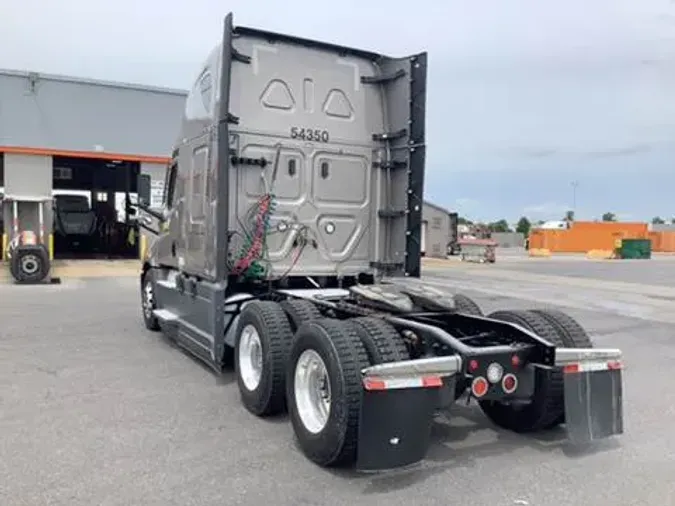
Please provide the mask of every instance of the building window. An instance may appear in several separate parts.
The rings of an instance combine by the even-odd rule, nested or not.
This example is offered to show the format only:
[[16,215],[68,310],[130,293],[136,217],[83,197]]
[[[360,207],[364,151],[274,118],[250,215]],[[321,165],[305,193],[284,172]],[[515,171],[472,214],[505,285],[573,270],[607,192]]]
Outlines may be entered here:
[[69,181],[73,179],[73,173],[72,168],[68,167],[54,167],[53,172],[55,181],[56,180],[66,181],[65,180]]
[[432,229],[438,230],[441,229],[442,225],[442,219],[439,217],[433,217],[432,220]]
[[168,170],[166,174],[166,180],[163,189],[164,193],[162,201],[167,208],[170,209],[172,208],[174,203],[173,198],[175,191],[176,182],[178,170],[178,163],[175,158],[171,162]]

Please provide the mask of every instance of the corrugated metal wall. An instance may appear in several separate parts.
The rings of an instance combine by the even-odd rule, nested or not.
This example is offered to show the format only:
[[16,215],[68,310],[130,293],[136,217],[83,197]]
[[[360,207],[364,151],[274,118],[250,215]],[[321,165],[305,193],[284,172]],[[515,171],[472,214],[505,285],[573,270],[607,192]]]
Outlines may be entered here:
[[614,250],[617,240],[624,239],[648,239],[648,223],[630,222],[588,222],[574,221],[568,230],[550,230],[536,229],[530,232],[529,243],[530,249],[547,249],[553,252],[578,253],[585,253],[592,250]]
[[448,211],[429,202],[425,202],[423,208],[422,219],[426,224],[426,235],[424,243],[425,247],[424,255],[428,257],[443,258],[447,258],[447,246],[450,240],[450,219]]
[[524,243],[525,239],[524,234],[516,232],[491,232],[491,238],[496,241],[499,247],[506,248],[520,248],[524,247]]
[[138,87],[112,83],[102,83],[52,76],[6,71],[0,71],[0,147],[9,146],[79,151],[102,151],[119,154],[168,157],[179,130],[186,92]]
[[664,224],[650,224],[649,229],[650,227],[650,231],[655,232],[675,232],[675,224],[670,223],[666,223]]
[[[40,156],[5,154],[4,159],[5,174],[4,181],[7,195],[23,197],[41,197],[50,198],[52,194],[52,158],[48,156]],[[19,213],[20,229],[39,232],[38,223],[38,208],[36,204],[22,202],[19,206]],[[5,203],[3,207],[4,213],[4,232],[7,236],[8,240],[12,240],[12,219],[10,203]],[[52,206],[49,204],[44,207],[44,228],[46,236],[52,233]]]

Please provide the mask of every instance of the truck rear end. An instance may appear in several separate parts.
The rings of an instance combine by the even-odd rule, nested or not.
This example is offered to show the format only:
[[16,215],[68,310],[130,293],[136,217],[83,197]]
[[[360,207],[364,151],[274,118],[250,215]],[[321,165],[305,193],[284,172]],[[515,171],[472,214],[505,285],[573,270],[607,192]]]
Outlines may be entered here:
[[[382,470],[414,463],[424,457],[435,412],[467,392],[496,424],[520,431],[540,430],[567,421],[575,438],[587,441],[621,432],[620,352],[596,350],[570,334],[567,320],[520,311],[501,311],[485,317],[477,305],[467,297],[407,282],[420,276],[420,240],[425,151],[426,53],[399,58],[234,25],[227,15],[222,42],[206,60],[187,98],[181,133],[168,166],[164,211],[156,213],[158,236],[144,262],[141,284],[144,322],[149,329],[163,331],[196,356],[218,370],[233,362],[243,405],[256,416],[271,416],[288,410],[302,452],[323,467],[356,463],[360,469]],[[609,372],[584,369],[589,362],[614,363]],[[600,415],[609,405],[601,399],[612,399],[609,416]],[[560,352],[568,362],[558,362]]]

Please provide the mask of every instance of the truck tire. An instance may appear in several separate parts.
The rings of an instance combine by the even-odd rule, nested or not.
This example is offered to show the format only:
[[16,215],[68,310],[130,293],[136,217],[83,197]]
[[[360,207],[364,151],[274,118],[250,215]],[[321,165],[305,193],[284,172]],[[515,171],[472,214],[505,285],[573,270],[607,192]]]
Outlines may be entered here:
[[358,317],[346,321],[355,328],[354,329],[366,350],[370,364],[374,365],[382,363],[401,361],[410,359],[410,355],[401,335],[392,325],[376,317]]
[[145,326],[147,329],[155,332],[160,330],[159,322],[156,316],[154,316],[153,311],[157,308],[154,293],[154,288],[153,284],[154,278],[154,270],[148,269],[143,276],[141,286],[141,292],[142,314]]
[[[304,454],[319,466],[330,467],[352,464],[356,459],[361,398],[362,390],[361,370],[369,365],[366,350],[351,324],[344,321],[328,318],[322,318],[304,323],[297,331],[291,348],[286,382],[289,413],[295,435]],[[317,390],[327,398],[318,399],[312,392]]]
[[[530,311],[537,314],[542,317],[554,328],[565,347],[570,348],[593,348],[594,345],[590,337],[582,326],[573,318],[561,310],[555,309],[535,309]],[[559,424],[565,423],[564,411],[558,420]]]
[[235,340],[234,352],[236,376],[242,402],[246,409],[258,416],[269,416],[285,411],[285,373],[288,355],[293,337],[293,333],[285,313],[278,303],[270,301],[254,301],[247,304],[240,313]]
[[50,269],[50,265],[48,253],[41,247],[32,246],[28,247],[18,246],[12,253],[10,264],[10,271],[15,280],[19,283],[41,283],[47,276]]
[[474,300],[467,296],[462,294],[455,294],[454,297],[456,311],[462,313],[475,316],[483,316],[484,314],[478,304]]
[[[485,414],[492,422],[501,427],[519,433],[535,432],[551,428],[559,424],[564,414],[563,376],[560,370],[554,369],[540,381],[536,383],[533,396],[530,403],[522,405],[509,404],[496,401],[479,401],[479,405]],[[563,342],[553,326],[540,315],[526,310],[502,310],[489,314],[488,318],[517,324],[536,334],[556,346],[564,346]]]
[[304,322],[316,319],[323,317],[322,316],[317,306],[308,300],[298,299],[286,299],[280,303],[288,318],[292,331],[295,332]]
[[594,346],[590,337],[583,327],[573,318],[563,311],[556,309],[535,309],[530,311],[537,314],[543,318],[555,329],[559,336],[565,347],[572,348],[593,348]]

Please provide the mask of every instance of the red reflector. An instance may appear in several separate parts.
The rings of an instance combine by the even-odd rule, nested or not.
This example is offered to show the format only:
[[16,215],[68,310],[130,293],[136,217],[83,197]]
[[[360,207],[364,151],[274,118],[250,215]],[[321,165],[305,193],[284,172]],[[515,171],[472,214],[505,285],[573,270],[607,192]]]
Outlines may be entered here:
[[520,357],[517,355],[513,355],[511,359],[512,366],[514,367],[518,367],[520,364]]
[[443,386],[443,383],[441,377],[435,376],[429,376],[422,378],[422,383],[423,387],[428,387],[426,388],[435,387],[439,387]]
[[386,385],[385,381],[373,378],[364,378],[363,383],[365,390],[386,390]]
[[365,390],[372,391],[377,391],[414,388],[437,388],[443,386],[442,378],[438,376],[412,376],[410,377],[386,378],[386,379],[371,377],[367,377],[363,379],[363,385]]
[[617,370],[622,369],[622,363],[619,361],[611,361],[607,363],[607,365],[609,370]]
[[563,367],[563,373],[567,374],[571,374],[580,372],[580,368],[579,364],[568,364]]
[[489,385],[485,378],[479,376],[473,380],[471,388],[473,395],[478,398],[483,397],[487,393]]
[[479,365],[477,360],[471,360],[469,363],[469,369],[470,371],[474,371],[478,369]]

